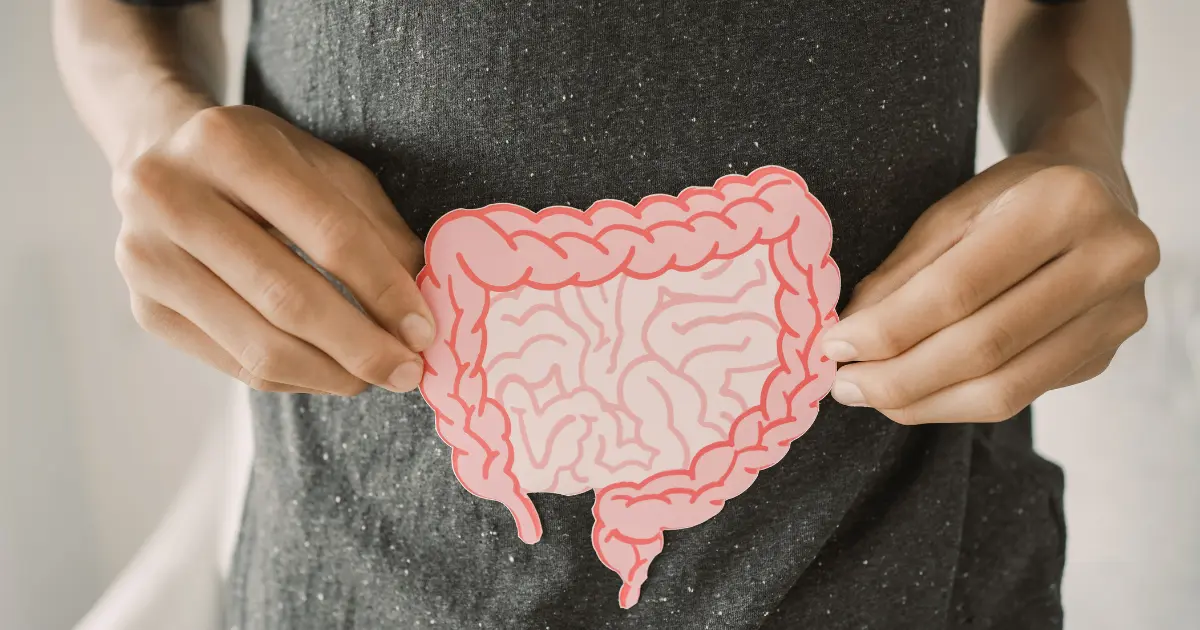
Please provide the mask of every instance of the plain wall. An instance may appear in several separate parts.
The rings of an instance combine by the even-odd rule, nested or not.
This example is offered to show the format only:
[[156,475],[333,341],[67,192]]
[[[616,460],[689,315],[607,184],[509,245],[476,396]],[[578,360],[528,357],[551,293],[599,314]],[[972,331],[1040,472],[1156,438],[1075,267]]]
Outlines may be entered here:
[[[55,630],[70,627],[87,610],[155,526],[179,486],[206,429],[227,412],[228,381],[141,332],[129,315],[125,288],[112,262],[112,245],[120,220],[108,196],[108,175],[100,155],[74,119],[55,76],[50,50],[48,0],[4,0],[0,5],[0,183],[5,230],[0,231],[0,549],[0,629]],[[1046,396],[1038,405],[1038,441],[1043,451],[1066,467],[1068,476],[1069,565],[1064,587],[1069,629],[1193,628],[1200,620],[1200,439],[1200,218],[1191,191],[1200,143],[1200,87],[1194,79],[1200,62],[1192,27],[1200,21],[1200,4],[1184,0],[1137,0],[1134,5],[1137,34],[1136,85],[1129,123],[1128,164],[1145,216],[1164,244],[1164,266],[1149,284],[1153,321],[1123,349],[1109,372],[1093,382]],[[981,166],[998,159],[1000,151],[985,124],[980,147]],[[244,26],[244,5],[232,1],[233,32]]]
[[151,532],[182,480],[207,426],[227,408],[228,380],[143,333],[129,314],[127,290],[113,263],[113,245],[120,221],[109,194],[109,176],[101,155],[73,116],[57,78],[51,51],[48,0],[2,0],[0,7],[0,194],[3,216],[0,244],[0,626],[6,630],[54,630],[68,628],[80,618]]

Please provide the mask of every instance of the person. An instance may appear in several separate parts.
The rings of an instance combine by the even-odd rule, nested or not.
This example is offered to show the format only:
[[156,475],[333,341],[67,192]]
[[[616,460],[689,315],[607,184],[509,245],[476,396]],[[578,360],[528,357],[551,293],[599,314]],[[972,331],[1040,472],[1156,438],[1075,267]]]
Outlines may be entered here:
[[[1033,451],[1029,405],[1039,394],[1097,376],[1147,316],[1142,282],[1158,263],[1157,240],[1142,222],[1121,161],[1124,115],[1131,78],[1129,10],[1123,0],[1035,3],[1030,0],[752,1],[460,2],[255,0],[245,70],[245,106],[220,106],[215,7],[178,0],[55,0],[56,51],[67,91],[112,166],[115,199],[124,219],[115,252],[141,326],[253,387],[255,460],[227,595],[228,629],[424,628],[1059,628],[1063,621],[1059,589],[1065,553],[1061,470]],[[471,497],[458,483],[417,385],[423,369],[420,354],[438,335],[412,278],[422,264],[422,238],[443,212],[505,200],[531,208],[670,193],[770,163],[801,173],[830,212],[844,287],[840,322],[825,333],[821,350],[842,366],[814,427],[744,493],[701,526],[670,533],[636,607],[617,607],[618,578],[597,562],[590,543],[590,496],[533,495],[546,529],[537,545],[521,543],[503,506]],[[981,85],[1011,157],[976,175],[974,138]]]

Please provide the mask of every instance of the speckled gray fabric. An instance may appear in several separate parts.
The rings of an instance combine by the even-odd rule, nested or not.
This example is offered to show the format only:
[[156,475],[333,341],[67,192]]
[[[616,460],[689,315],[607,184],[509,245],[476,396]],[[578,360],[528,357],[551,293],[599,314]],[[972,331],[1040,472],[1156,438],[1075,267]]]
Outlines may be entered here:
[[[504,200],[535,208],[673,191],[766,164],[781,164],[802,174],[826,205],[835,225],[834,254],[849,288],[880,263],[922,211],[973,174],[981,0],[739,0],[538,2],[489,0],[257,0],[249,53],[247,100],[278,113],[371,166],[405,218],[422,235],[444,211]],[[669,534],[635,608],[618,608],[619,579],[598,562],[590,542],[592,496],[534,495],[546,532],[536,546],[520,543],[505,507],[470,496],[457,482],[422,398],[373,389],[354,399],[259,394],[254,398],[255,462],[228,595],[228,627],[236,630],[422,628],[683,628],[1059,628],[1062,623],[1058,589],[1064,553],[1060,471],[1032,452],[1028,413],[1000,426],[897,427],[875,412],[826,403],[813,429],[794,444],[789,455],[708,523]]]

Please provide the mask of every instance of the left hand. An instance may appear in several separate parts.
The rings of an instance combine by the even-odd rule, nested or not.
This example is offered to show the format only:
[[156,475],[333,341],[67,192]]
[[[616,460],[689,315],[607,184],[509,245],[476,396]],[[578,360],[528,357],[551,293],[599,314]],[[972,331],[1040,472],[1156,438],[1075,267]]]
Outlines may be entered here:
[[839,370],[831,394],[842,404],[873,407],[900,424],[1001,421],[1014,415],[1044,392],[1089,380],[1105,370],[1120,344],[1143,326],[1148,318],[1143,281],[1159,265],[1158,243],[1150,230],[1137,216],[1135,202],[1120,184],[1088,169],[1031,153],[1010,157],[976,177],[925,212],[885,262],[857,286],[841,320],[823,335],[822,350],[830,359],[847,364]]

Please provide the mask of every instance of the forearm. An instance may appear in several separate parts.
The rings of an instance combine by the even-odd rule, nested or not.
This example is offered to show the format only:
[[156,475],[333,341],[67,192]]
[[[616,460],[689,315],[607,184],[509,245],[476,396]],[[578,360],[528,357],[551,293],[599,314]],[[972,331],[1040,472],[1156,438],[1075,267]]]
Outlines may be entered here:
[[1131,80],[1131,31],[1127,0],[1084,0],[1057,6],[1036,5],[1030,0],[987,0],[983,32],[984,85],[993,119],[1009,152],[1042,151],[1067,156],[1106,175],[1123,188],[1127,188],[1120,162],[1124,138],[1124,121]]
[[196,5],[185,9],[151,9],[124,5],[112,0],[55,0],[53,28],[56,57],[65,88],[78,114],[113,166],[124,164],[183,123],[198,110],[217,103],[225,67],[221,55],[219,20],[215,4]]

